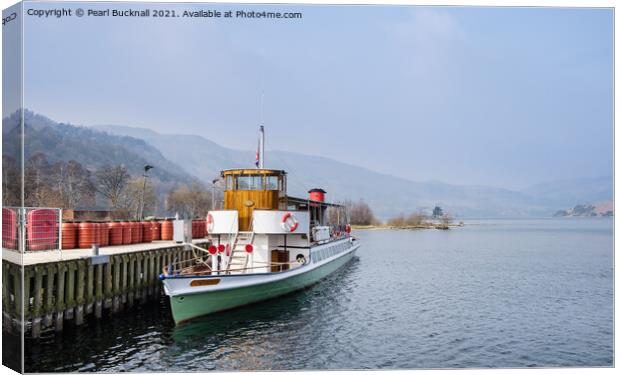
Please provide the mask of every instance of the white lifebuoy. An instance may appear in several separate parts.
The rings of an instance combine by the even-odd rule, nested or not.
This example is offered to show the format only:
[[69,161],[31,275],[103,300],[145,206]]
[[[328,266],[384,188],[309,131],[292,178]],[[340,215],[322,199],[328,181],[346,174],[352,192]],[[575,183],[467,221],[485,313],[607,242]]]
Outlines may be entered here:
[[281,225],[284,230],[290,232],[294,232],[297,228],[299,224],[299,223],[292,213],[288,212],[282,216]]
[[211,233],[213,231],[214,225],[214,220],[213,216],[209,213],[208,212],[206,223],[207,221],[207,229],[208,233]]

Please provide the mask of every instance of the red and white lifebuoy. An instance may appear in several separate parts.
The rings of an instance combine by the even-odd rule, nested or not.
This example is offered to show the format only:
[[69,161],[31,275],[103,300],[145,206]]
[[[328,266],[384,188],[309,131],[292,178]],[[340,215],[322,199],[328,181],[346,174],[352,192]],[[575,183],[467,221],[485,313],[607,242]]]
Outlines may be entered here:
[[293,214],[289,212],[285,213],[287,214],[284,214],[281,220],[281,225],[284,230],[290,232],[294,232],[298,227],[299,223]]
[[206,221],[207,225],[207,232],[210,233],[213,231],[214,225],[214,220],[213,216],[209,213],[208,213]]
[[352,233],[351,232],[351,227],[348,223],[345,227],[345,232],[348,234]]

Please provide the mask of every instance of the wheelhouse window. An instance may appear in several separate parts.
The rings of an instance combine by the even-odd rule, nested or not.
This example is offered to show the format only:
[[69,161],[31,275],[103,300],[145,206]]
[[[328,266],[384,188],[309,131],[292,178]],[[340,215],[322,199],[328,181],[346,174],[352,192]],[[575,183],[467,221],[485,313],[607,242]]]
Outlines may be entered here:
[[263,176],[259,175],[240,175],[236,177],[236,181],[237,179],[236,190],[263,190]]
[[233,188],[233,176],[229,176],[231,175],[227,176],[226,175],[225,182],[225,189],[228,190],[232,190]]
[[265,176],[266,180],[266,190],[280,190],[279,187],[278,176]]

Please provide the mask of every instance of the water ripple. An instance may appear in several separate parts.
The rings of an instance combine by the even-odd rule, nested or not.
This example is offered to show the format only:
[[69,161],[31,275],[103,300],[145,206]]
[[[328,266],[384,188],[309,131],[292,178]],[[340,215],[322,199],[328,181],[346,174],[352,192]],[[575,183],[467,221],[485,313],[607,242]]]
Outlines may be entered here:
[[203,318],[178,327],[172,325],[168,302],[165,298],[101,322],[90,320],[81,328],[68,327],[61,336],[47,335],[39,341],[27,340],[27,371],[172,371],[338,369],[398,369],[415,368],[613,366],[613,254],[611,221],[575,221],[513,222],[481,223],[449,231],[368,231],[357,233],[363,244],[356,258],[340,271],[313,287],[275,300]]

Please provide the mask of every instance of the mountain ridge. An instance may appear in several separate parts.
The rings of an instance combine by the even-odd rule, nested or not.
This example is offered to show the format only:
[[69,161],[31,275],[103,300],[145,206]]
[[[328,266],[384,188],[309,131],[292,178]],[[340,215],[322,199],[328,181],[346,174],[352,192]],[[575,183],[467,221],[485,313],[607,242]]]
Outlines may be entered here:
[[[454,185],[439,181],[415,181],[332,159],[321,155],[311,155],[279,150],[267,150],[266,163],[270,168],[287,170],[289,178],[289,194],[304,197],[311,188],[320,187],[326,190],[330,201],[354,200],[363,199],[371,206],[379,218],[383,219],[420,210],[428,212],[437,204],[456,217],[550,217],[559,209],[581,203],[604,201],[613,199],[613,181],[610,177],[588,178],[544,182],[519,190],[479,185]],[[150,129],[116,125],[80,126],[55,122],[45,116],[25,110],[26,138],[26,157],[41,150],[49,154],[51,161],[75,159],[89,168],[121,162],[128,164],[132,175],[141,175],[142,165],[151,164],[156,166],[152,174],[166,183],[158,188],[160,197],[177,184],[200,180],[208,185],[223,169],[240,168],[253,168],[254,151],[227,148],[201,135],[181,134],[162,134]],[[17,117],[3,118],[3,134],[13,138],[16,134],[9,134],[16,125]],[[16,152],[18,145],[5,142],[3,154]]]
[[[106,134],[90,127],[80,126],[56,122],[44,116],[25,109],[24,114],[24,156],[26,163],[33,155],[42,153],[50,164],[60,161],[76,160],[86,169],[92,172],[105,165],[124,164],[132,177],[139,177],[143,175],[143,169],[146,164],[155,163],[160,167],[153,169],[149,172],[151,179],[157,181],[156,192],[160,199],[159,209],[163,210],[163,199],[172,188],[183,183],[190,183],[199,180],[179,166],[165,158],[161,152],[144,140],[132,137]],[[19,161],[21,132],[19,113],[15,113],[10,116],[3,118],[3,155]]]
[[[322,187],[328,191],[328,197],[332,200],[340,200],[346,198],[363,199],[371,205],[379,217],[385,218],[401,213],[406,213],[421,209],[429,210],[436,205],[442,206],[454,215],[473,217],[550,216],[569,199],[550,199],[549,195],[555,198],[557,194],[538,195],[530,192],[534,192],[546,183],[537,184],[521,191],[481,185],[454,185],[438,181],[418,182],[335,160],[325,156],[311,155],[279,150],[267,150],[266,161],[270,167],[287,170],[289,174],[289,190],[292,195],[305,194],[305,190],[315,187]],[[229,149],[201,135],[173,134],[163,134],[147,129],[146,134],[142,134],[143,129],[116,125],[102,125],[94,127],[100,130],[125,135],[140,136],[178,164],[189,165],[188,172],[206,181],[219,175],[220,169],[253,167],[254,151]],[[184,148],[183,144],[202,149],[191,157],[185,158],[180,156],[179,147]],[[585,194],[581,194],[578,198],[583,198]]]

